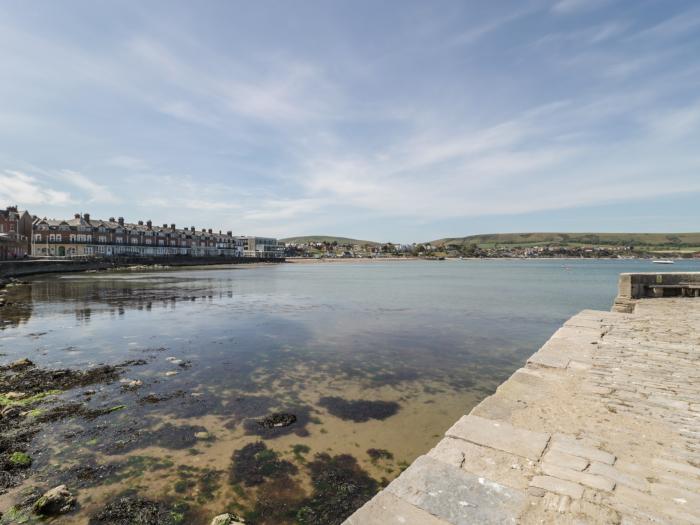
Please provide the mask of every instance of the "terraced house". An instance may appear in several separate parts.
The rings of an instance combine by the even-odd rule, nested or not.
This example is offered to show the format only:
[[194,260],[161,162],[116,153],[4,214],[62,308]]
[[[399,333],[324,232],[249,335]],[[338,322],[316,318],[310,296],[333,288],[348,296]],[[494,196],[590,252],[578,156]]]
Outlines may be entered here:
[[30,240],[32,228],[32,218],[28,212],[18,210],[17,206],[9,206],[4,210],[0,210],[0,260],[24,258],[28,255],[30,248]]
[[74,219],[60,220],[43,218],[34,220],[32,228],[32,254],[36,256],[84,257],[143,256],[151,257],[164,256],[205,256],[278,258],[283,256],[283,247],[273,238],[234,236],[231,231],[215,233],[212,229],[178,228],[173,224],[153,225],[151,220],[134,223],[125,223],[124,218],[101,220],[91,219],[90,214],[74,214]]

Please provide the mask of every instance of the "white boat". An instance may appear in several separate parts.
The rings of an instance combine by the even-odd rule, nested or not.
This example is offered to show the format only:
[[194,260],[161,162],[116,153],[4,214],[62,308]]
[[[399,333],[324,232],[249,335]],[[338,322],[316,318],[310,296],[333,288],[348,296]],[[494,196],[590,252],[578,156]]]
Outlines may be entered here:
[[672,260],[665,259],[662,259],[658,260],[653,260],[652,262],[655,264],[674,264],[674,261]]

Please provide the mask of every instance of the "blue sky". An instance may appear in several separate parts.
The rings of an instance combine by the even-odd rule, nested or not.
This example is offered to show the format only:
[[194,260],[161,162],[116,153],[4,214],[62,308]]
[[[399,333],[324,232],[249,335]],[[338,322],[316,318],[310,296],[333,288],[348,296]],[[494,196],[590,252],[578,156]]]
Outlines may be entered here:
[[587,0],[451,1],[203,1],[46,1],[4,0],[0,12],[0,205],[16,203],[41,216],[62,217],[84,210],[103,218],[114,216],[269,235],[328,234],[404,242],[499,231],[698,231],[700,223],[700,2]]

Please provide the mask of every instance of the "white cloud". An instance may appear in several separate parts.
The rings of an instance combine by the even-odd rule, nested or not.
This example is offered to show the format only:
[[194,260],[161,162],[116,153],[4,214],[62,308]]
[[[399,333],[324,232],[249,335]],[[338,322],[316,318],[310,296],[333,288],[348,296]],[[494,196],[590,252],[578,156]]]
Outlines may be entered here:
[[0,175],[0,199],[6,202],[20,205],[22,207],[37,205],[62,206],[72,202],[70,194],[66,192],[52,189],[43,182],[34,177],[18,171],[10,170],[4,170]]
[[119,201],[106,186],[99,184],[89,177],[76,171],[64,169],[58,172],[58,177],[65,182],[83,191],[86,195],[86,202],[91,203],[115,203]]
[[552,11],[559,14],[573,14],[582,11],[596,9],[607,3],[610,0],[558,0],[552,7]]

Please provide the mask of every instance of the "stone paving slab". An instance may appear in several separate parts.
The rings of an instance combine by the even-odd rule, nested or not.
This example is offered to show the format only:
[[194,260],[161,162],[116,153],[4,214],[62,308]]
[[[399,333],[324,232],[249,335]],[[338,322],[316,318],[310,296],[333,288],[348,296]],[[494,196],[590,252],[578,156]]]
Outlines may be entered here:
[[625,301],[625,313],[586,310],[568,320],[528,362],[490,396],[452,426],[440,442],[348,521],[351,525],[405,522],[391,520],[400,515],[408,520],[428,516],[421,522],[429,525],[499,523],[548,524],[700,524],[700,299],[663,298]]
[[454,525],[467,525],[477,523],[485,525],[496,524],[516,523],[516,516],[525,499],[524,493],[489,480],[463,471],[427,456],[421,456],[398,478],[389,485],[385,490],[408,502]]
[[367,503],[354,515],[345,521],[345,525],[450,525],[450,522],[441,519],[424,510],[420,509],[386,490],[380,493]]
[[446,436],[465,440],[473,443],[509,453],[526,458],[536,460],[540,457],[550,438],[549,434],[534,432],[513,426],[505,422],[488,419],[472,415],[468,415],[463,417],[446,432]]

